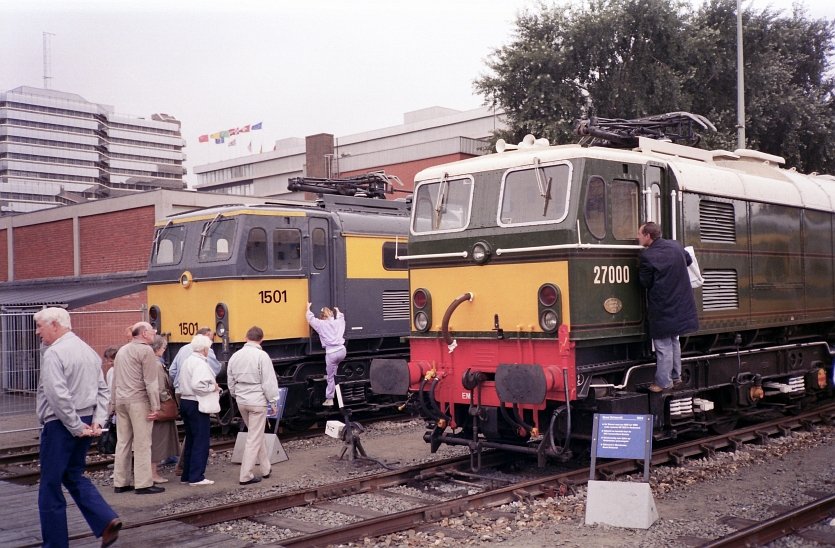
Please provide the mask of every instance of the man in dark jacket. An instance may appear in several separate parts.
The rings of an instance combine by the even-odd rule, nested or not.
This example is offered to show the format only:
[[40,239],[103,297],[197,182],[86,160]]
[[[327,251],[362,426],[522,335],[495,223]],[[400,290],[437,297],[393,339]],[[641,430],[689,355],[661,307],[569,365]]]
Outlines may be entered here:
[[679,335],[696,331],[698,327],[697,311],[687,267],[693,260],[678,242],[662,239],[660,227],[655,222],[648,222],[640,227],[638,234],[639,243],[646,248],[640,253],[639,274],[640,284],[647,289],[649,328],[656,354],[656,368],[655,383],[648,388],[653,392],[658,392],[681,385],[681,353]]

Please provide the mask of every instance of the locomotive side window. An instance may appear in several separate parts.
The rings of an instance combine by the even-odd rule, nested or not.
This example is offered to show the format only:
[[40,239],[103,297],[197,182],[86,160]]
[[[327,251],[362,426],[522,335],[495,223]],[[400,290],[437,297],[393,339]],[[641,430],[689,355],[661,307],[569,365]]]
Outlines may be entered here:
[[636,230],[638,226],[638,210],[639,190],[638,185],[635,181],[618,180],[614,180],[611,185],[612,221],[612,232],[615,239],[622,240],[634,240]]
[[505,175],[501,192],[501,204],[498,221],[499,226],[540,224],[561,222],[565,218],[568,210],[570,167],[566,164],[537,165],[532,169],[525,169],[510,171]]
[[204,224],[202,242],[199,253],[199,260],[203,262],[228,260],[232,254],[232,244],[235,232],[236,224],[236,219],[216,219]]
[[155,245],[153,251],[152,264],[159,265],[171,265],[178,264],[182,258],[186,230],[185,226],[180,225],[178,226],[170,226],[159,229],[155,237]]
[[393,242],[384,242],[382,248],[382,263],[385,270],[394,271],[392,270],[400,271],[408,269],[407,261],[401,261],[396,258],[396,251],[401,255],[408,255],[407,245],[402,242],[398,242],[397,245]]
[[262,228],[252,228],[249,233],[246,246],[246,259],[248,264],[254,269],[260,271],[266,270],[267,266],[267,250],[266,231]]
[[471,178],[450,179],[444,178],[439,181],[420,184],[416,191],[414,203],[418,205],[414,208],[412,229],[413,233],[439,232],[463,230],[469,223],[473,184]]
[[660,167],[654,166],[647,166],[646,171],[646,182],[650,189],[649,201],[647,211],[647,221],[652,221],[658,223],[662,223],[661,214],[661,176],[662,172]]
[[275,270],[300,270],[300,231],[295,229],[277,229],[273,231],[273,251]]
[[327,245],[326,234],[324,230],[320,228],[316,228],[311,232],[313,263],[314,268],[321,270],[327,266]]
[[603,239],[606,233],[605,218],[606,214],[605,183],[603,179],[597,176],[590,177],[587,187],[585,210],[585,215],[586,225],[591,234],[598,239]]

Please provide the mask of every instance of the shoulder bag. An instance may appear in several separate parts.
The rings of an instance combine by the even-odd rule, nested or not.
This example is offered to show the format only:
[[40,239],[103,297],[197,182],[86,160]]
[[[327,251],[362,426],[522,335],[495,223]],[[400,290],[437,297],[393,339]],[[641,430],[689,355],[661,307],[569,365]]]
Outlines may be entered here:
[[96,446],[100,454],[114,455],[117,443],[117,436],[116,423],[113,416],[111,415],[102,427],[103,430],[97,441]]
[[177,419],[179,412],[175,399],[171,397],[168,399],[160,402],[160,408],[157,415],[156,421],[173,421]]
[[220,400],[219,402],[220,395],[218,391],[214,391],[209,394],[204,396],[198,395],[196,396],[198,400],[198,408],[201,413],[209,414],[220,413]]

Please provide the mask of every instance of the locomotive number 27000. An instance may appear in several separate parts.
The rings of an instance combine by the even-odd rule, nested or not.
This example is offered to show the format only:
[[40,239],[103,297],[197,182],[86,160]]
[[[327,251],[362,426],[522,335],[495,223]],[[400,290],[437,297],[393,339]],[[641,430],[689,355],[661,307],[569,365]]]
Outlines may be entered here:
[[286,290],[266,290],[264,291],[259,291],[258,293],[261,303],[264,304],[278,303],[287,302],[287,294]]
[[628,266],[600,265],[602,266],[594,266],[594,284],[613,284],[630,283],[630,270]]

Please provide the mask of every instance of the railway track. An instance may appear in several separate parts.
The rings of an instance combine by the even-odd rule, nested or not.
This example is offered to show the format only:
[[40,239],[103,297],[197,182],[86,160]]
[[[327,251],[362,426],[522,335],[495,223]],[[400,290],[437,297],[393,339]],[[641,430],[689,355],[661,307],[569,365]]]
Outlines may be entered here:
[[808,529],[813,525],[829,518],[835,514],[835,494],[829,494],[803,506],[791,509],[769,518],[747,525],[733,533],[712,541],[702,544],[700,548],[721,548],[741,546],[760,546],[779,539],[794,535],[798,535],[807,540],[822,544],[835,545],[835,534],[813,531]]
[[[485,470],[506,463],[506,455],[487,453],[481,474],[471,474],[465,470],[469,464],[469,456],[410,467],[307,489],[189,511],[127,524],[125,530],[177,521],[199,527],[205,527],[237,520],[246,519],[288,530],[288,535],[279,542],[285,546],[319,546],[348,542],[367,537],[374,537],[417,527],[466,512],[520,500],[559,495],[572,490],[574,486],[585,484],[589,476],[589,468],[566,470],[533,479],[498,480],[486,474]],[[679,465],[689,458],[709,456],[720,450],[735,450],[745,443],[765,443],[769,438],[789,435],[792,431],[813,429],[816,424],[830,424],[835,416],[835,404],[792,417],[785,417],[737,430],[723,435],[681,443],[655,450],[652,456],[652,465]],[[598,463],[596,470],[600,479],[642,472],[642,463],[631,459]],[[345,513],[349,518],[335,526],[327,527],[313,519],[300,526],[305,511],[324,510]],[[367,501],[358,506],[351,499],[359,495],[373,495],[382,499],[408,501],[408,505],[391,504],[385,509],[385,503],[375,509]],[[295,514],[281,514],[289,509],[299,509]],[[444,491],[439,485],[451,485],[453,489]],[[90,535],[77,535],[77,540]]]
[[[39,464],[39,445],[32,444],[27,446],[16,447],[0,454],[0,480],[28,484],[36,483],[40,477]],[[91,446],[87,460],[87,471],[93,472],[102,470],[114,463],[113,456],[100,454],[95,447]],[[324,434],[324,428],[316,426],[302,432],[289,431],[281,434],[282,442],[317,438]],[[401,420],[409,420],[413,418],[400,413],[395,415],[388,414],[372,417],[352,420],[362,424],[382,420],[396,421]],[[232,449],[235,444],[235,438],[224,437],[219,440],[217,436],[211,442],[210,449],[214,451],[223,451]],[[180,440],[183,434],[181,430]]]

